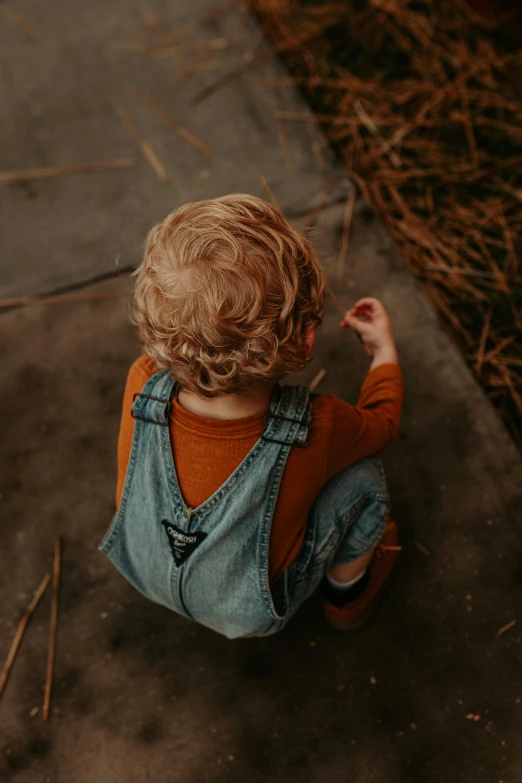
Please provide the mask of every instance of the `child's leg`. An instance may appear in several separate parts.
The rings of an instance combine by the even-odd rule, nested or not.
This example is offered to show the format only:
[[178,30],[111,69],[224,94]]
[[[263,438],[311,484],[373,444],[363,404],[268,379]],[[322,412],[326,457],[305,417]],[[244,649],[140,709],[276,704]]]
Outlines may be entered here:
[[303,548],[289,574],[290,599],[296,609],[321,583],[328,602],[337,607],[352,600],[358,607],[359,597],[373,596],[385,562],[382,558],[376,558],[380,568],[373,568],[374,551],[390,528],[388,498],[384,473],[381,461],[375,458],[366,458],[336,475],[322,490],[310,513],[309,527]]
[[[350,582],[365,571],[371,560],[375,549],[384,533],[389,515],[389,502],[384,471],[381,460],[367,457],[338,474],[327,484],[318,497],[315,509],[317,531],[316,542],[320,549],[330,548],[329,555],[324,572],[334,580],[340,582]],[[325,543],[320,543],[324,535]]]
[[[321,590],[325,599],[325,609],[330,620],[330,610],[338,612],[349,605],[353,605],[358,606],[369,591],[371,578],[370,570],[376,547],[383,536],[389,512],[385,478],[382,464],[378,459],[362,461],[343,473],[337,478],[339,485],[328,499],[330,503],[330,512],[344,520],[346,524],[345,532],[333,558],[333,562],[321,584]],[[348,611],[352,614],[353,606]]]
[[347,583],[352,582],[364,573],[370,563],[374,553],[375,549],[371,549],[373,550],[351,562],[347,563],[333,565],[328,572],[328,577],[329,577],[339,583]]
[[[345,569],[340,571],[339,566],[332,568],[321,584],[324,600],[325,616],[329,623],[339,630],[350,631],[356,630],[362,626],[373,612],[393,570],[400,547],[395,523],[389,518],[384,533],[377,547],[365,556],[345,565],[352,566],[352,570]],[[359,572],[352,580],[343,582],[331,576],[332,572],[344,575]],[[365,566],[361,572],[361,565]]]

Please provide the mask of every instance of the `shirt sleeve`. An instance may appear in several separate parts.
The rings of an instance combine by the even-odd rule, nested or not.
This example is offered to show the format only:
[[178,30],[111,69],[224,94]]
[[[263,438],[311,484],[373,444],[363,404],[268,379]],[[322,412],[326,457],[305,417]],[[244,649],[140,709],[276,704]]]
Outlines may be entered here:
[[120,429],[118,440],[117,457],[118,470],[117,475],[116,500],[116,508],[120,504],[131,451],[134,432],[134,420],[131,415],[134,394],[140,392],[147,381],[157,370],[148,356],[142,355],[134,362],[129,371],[124,393]]
[[326,480],[366,456],[377,456],[383,454],[393,443],[397,437],[402,409],[403,397],[403,387],[402,372],[397,364],[388,364],[377,367],[368,374],[363,384],[357,405],[353,407],[333,395],[333,426],[327,460]]

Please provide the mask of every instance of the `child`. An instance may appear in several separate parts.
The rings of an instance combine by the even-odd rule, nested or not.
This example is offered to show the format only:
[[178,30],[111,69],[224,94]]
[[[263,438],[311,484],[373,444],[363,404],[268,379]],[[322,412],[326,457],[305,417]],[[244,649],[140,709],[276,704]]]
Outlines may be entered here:
[[394,565],[398,548],[396,525],[389,519],[384,472],[376,456],[388,448],[396,437],[402,402],[402,381],[390,322],[382,305],[375,299],[362,299],[340,324],[356,331],[372,361],[356,408],[333,396],[310,395],[307,388],[278,385],[286,374],[304,369],[322,319],[324,275],[309,242],[286,222],[280,212],[258,198],[238,194],[184,205],[149,232],[143,263],[137,269],[133,317],[146,353],[131,367],[125,392],[118,450],[117,513],[100,547],[118,569],[144,596],[229,637],[268,635],[281,629],[302,602],[321,584],[327,621],[339,629],[354,630],[367,619]]

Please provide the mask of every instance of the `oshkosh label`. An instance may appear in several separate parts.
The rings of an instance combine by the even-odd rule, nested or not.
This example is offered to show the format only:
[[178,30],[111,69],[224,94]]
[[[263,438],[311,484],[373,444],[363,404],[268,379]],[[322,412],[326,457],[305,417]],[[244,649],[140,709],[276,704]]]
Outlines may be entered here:
[[179,566],[186,561],[192,553],[202,542],[206,538],[207,534],[202,532],[187,533],[166,520],[162,520],[162,524],[166,532],[176,565]]

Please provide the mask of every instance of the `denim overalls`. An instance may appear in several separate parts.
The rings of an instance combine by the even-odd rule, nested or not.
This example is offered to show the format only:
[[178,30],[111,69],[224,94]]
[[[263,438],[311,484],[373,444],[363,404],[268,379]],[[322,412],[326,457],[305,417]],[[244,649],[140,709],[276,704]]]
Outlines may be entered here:
[[[136,418],[132,448],[120,506],[100,547],[126,579],[146,597],[229,637],[266,635],[279,631],[297,608],[317,586],[326,570],[333,562],[348,562],[372,549],[381,537],[387,519],[387,497],[382,468],[378,460],[365,460],[334,477],[321,492],[310,513],[309,528],[301,552],[274,588],[270,586],[268,575],[270,531],[281,480],[290,449],[306,447],[311,427],[311,403],[308,388],[284,386],[272,402],[261,437],[224,484],[197,509],[188,508],[180,492],[170,440],[169,423],[171,401],[179,389],[171,374],[165,370],[151,377],[133,403],[132,415]],[[205,470],[204,464],[194,466],[194,470]]]

